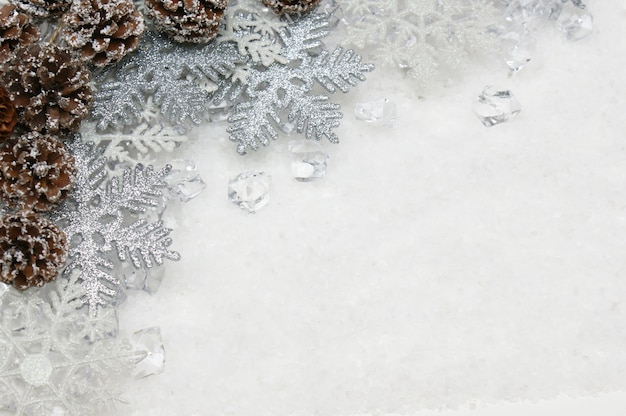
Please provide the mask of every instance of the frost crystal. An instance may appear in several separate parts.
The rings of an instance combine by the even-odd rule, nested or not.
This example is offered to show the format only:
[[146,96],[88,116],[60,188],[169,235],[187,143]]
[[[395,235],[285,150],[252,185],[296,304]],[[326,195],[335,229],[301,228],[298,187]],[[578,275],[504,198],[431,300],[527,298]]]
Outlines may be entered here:
[[444,68],[457,69],[463,66],[472,51],[492,51],[495,46],[493,35],[487,29],[489,25],[494,23],[496,14],[494,5],[488,0],[343,0],[341,4],[346,11],[347,28],[349,41],[359,47],[370,46],[373,50],[373,56],[378,62],[406,69],[408,74],[418,79],[426,87]]
[[231,140],[238,143],[237,151],[244,155],[248,149],[256,150],[262,145],[268,145],[271,139],[276,139],[278,135],[275,126],[286,122],[294,123],[299,133],[304,133],[307,139],[314,138],[320,140],[323,136],[335,143],[339,140],[333,129],[339,125],[339,120],[342,116],[339,105],[329,102],[329,96],[314,94],[313,89],[317,84],[330,93],[334,93],[338,89],[345,93],[359,81],[365,80],[364,73],[373,70],[373,65],[361,63],[361,57],[353,51],[337,47],[331,52],[319,48],[323,46],[321,39],[329,34],[328,27],[328,17],[324,15],[309,14],[296,20],[280,31],[277,40],[281,45],[281,56],[286,60],[286,64],[276,62],[268,67],[248,65],[246,82],[227,80],[223,81],[214,95],[216,104],[225,99],[238,103],[228,120],[230,124],[228,128]]
[[[77,137],[71,146],[76,162],[77,173],[74,188],[68,200],[52,216],[63,229],[71,245],[68,262],[64,272],[65,276],[78,275],[78,281],[85,289],[83,300],[92,309],[115,302],[121,295],[121,283],[114,275],[114,260],[121,262],[130,261],[135,268],[147,268],[162,264],[164,258],[178,260],[181,256],[168,248],[172,241],[168,236],[169,230],[163,227],[162,221],[149,222],[142,214],[158,208],[163,196],[161,189],[165,186],[163,179],[169,172],[169,166],[156,171],[150,166],[137,165],[134,169],[126,168],[121,176],[115,176],[107,180],[106,162],[92,144],[85,144]],[[117,253],[116,260],[113,252]]]
[[145,352],[133,349],[127,340],[119,338],[104,337],[100,336],[116,325],[114,313],[91,314],[84,308],[81,299],[83,288],[70,279],[60,279],[53,290],[46,294],[44,290],[31,290],[23,293],[9,287],[4,293],[0,292],[0,409],[11,411],[17,416],[46,416],[60,414],[76,416],[83,416],[111,406],[120,401],[121,388],[137,362],[145,356]]

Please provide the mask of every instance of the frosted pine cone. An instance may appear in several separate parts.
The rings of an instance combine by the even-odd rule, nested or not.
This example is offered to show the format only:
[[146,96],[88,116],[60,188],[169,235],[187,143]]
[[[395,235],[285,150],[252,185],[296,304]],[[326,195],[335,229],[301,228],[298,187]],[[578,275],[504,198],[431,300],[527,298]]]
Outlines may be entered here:
[[4,88],[0,86],[0,139],[5,139],[11,136],[14,130],[15,126],[17,122],[17,114],[14,106],[9,96],[8,92]]
[[22,11],[30,15],[43,18],[59,16],[68,10],[71,4],[71,0],[10,0],[10,2],[16,6]]
[[55,224],[33,212],[24,211],[19,213],[3,217],[0,221],[0,257],[2,261],[0,273],[0,281],[22,290],[32,287],[41,287],[44,283],[54,280],[65,263],[68,245],[66,236]]
[[16,138],[8,140],[0,151],[0,197],[12,206],[42,212],[49,210],[66,198],[73,184],[75,175],[75,162],[73,157],[67,150],[62,142],[52,136],[42,135],[36,132],[31,132]]
[[40,34],[38,29],[35,25],[31,24],[32,17],[18,11],[15,5],[6,4],[0,8],[0,63],[4,63],[11,59],[14,53],[17,49],[34,43],[38,41]]
[[263,3],[268,7],[269,7],[279,14],[283,14],[285,13],[290,14],[301,13],[306,12],[314,8],[321,0],[263,0]]
[[69,46],[78,50],[80,59],[91,62],[99,67],[121,60],[126,54],[137,49],[142,35],[145,29],[143,15],[136,9],[132,0],[78,0],[72,3],[71,10],[62,17],[66,27],[64,34],[64,39]]
[[36,44],[19,50],[14,58],[5,65],[5,70],[2,75],[3,81],[18,111],[19,121],[24,124],[31,130],[51,134],[55,134],[78,130],[83,119],[88,116],[93,100],[93,92],[89,84],[91,73],[84,63],[72,59],[71,54],[55,45],[46,44],[42,45]]
[[159,31],[164,32],[177,42],[206,43],[216,36],[227,5],[228,0],[144,0],[148,14],[154,21]]

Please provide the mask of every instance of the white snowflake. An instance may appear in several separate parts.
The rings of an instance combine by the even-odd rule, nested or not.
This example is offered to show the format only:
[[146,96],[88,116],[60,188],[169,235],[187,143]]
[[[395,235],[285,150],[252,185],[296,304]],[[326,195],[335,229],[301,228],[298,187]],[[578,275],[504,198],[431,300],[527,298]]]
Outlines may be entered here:
[[109,165],[125,164],[134,165],[138,163],[146,165],[154,163],[154,155],[163,152],[170,152],[189,140],[186,127],[173,125],[162,120],[156,107],[147,107],[138,122],[130,126],[124,126],[118,129],[110,128],[98,132],[96,124],[93,120],[84,121],[81,126],[81,133],[83,140],[92,142],[102,149],[102,156],[107,158]]
[[44,289],[32,289],[22,293],[3,284],[0,288],[0,409],[7,410],[18,416],[47,416],[59,414],[75,416],[90,415],[99,410],[110,408],[119,402],[125,380],[130,376],[135,364],[146,356],[146,351],[134,350],[126,339],[109,336],[116,328],[115,313],[101,309],[99,315],[92,314],[84,307],[81,299],[84,289],[72,279],[61,279]]
[[277,41],[277,36],[284,27],[288,24],[287,20],[279,18],[275,13],[263,6],[261,1],[232,1],[229,5],[224,19],[224,23],[216,40],[220,43],[229,42],[235,44],[240,55],[248,57],[254,63],[268,67],[275,62],[286,64],[286,60],[281,54],[281,46]]
[[496,12],[492,0],[340,0],[346,12],[348,38],[355,46],[372,48],[374,59],[382,64],[395,66],[405,69],[409,75],[418,79],[422,85],[426,86],[444,70],[455,70],[462,68],[471,53],[479,51],[486,52],[495,49],[495,39],[487,27],[496,21]]

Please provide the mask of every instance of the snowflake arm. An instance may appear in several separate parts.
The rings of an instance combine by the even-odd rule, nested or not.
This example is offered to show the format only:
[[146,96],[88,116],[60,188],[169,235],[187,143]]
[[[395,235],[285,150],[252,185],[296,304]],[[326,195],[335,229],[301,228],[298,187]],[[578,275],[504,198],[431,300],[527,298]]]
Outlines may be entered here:
[[149,268],[155,264],[161,264],[164,258],[179,260],[179,254],[170,250],[171,240],[168,236],[169,230],[163,227],[159,220],[149,224],[143,216],[150,210],[157,209],[162,198],[163,178],[169,173],[169,166],[159,170],[137,164],[134,170],[126,167],[121,177],[115,176],[107,180],[106,161],[99,154],[92,144],[85,144],[77,137],[71,146],[77,165],[77,175],[74,191],[68,200],[55,214],[57,222],[64,224],[64,230],[71,244],[68,263],[64,274],[68,276],[77,274],[79,282],[85,289],[84,301],[93,309],[109,304],[120,295],[121,283],[115,276],[110,254],[116,250],[119,261],[125,262],[129,257],[136,268]]

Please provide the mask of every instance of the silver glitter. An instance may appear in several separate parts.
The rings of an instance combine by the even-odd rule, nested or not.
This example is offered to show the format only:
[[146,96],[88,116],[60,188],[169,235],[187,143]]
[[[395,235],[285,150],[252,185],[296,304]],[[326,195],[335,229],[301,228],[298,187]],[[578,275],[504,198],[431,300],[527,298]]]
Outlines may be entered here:
[[168,237],[170,230],[163,227],[162,221],[148,222],[143,215],[149,210],[157,209],[163,194],[161,190],[165,185],[163,179],[169,172],[169,166],[156,171],[150,166],[137,165],[134,169],[127,167],[120,176],[115,176],[107,180],[106,162],[92,143],[86,144],[77,136],[70,146],[76,162],[76,180],[69,198],[52,216],[65,232],[70,243],[69,259],[63,274],[67,276],[78,275],[78,281],[85,289],[84,301],[92,310],[104,305],[115,303],[122,295],[122,286],[113,271],[115,261],[129,261],[137,268],[149,268],[163,263],[163,259],[180,260],[180,255],[168,248],[173,241]]
[[246,61],[238,52],[232,43],[211,43],[207,45],[179,44],[170,40],[165,36],[147,31],[138,50],[111,69],[95,75],[97,90],[91,117],[96,120],[98,129],[103,130],[108,127],[121,128],[126,125],[133,125],[141,120],[145,104],[149,97],[160,110],[161,116],[173,124],[184,124],[188,119],[195,123],[200,123],[207,108],[210,104],[209,93],[203,84],[207,82],[215,84],[232,74],[236,63]]
[[225,99],[237,102],[233,113],[228,120],[230,124],[228,128],[231,140],[238,143],[237,150],[240,154],[245,154],[248,149],[256,150],[262,145],[268,145],[271,139],[276,139],[278,135],[275,126],[287,121],[295,124],[296,130],[308,139],[314,138],[320,140],[324,137],[336,144],[339,140],[333,129],[337,127],[342,116],[339,104],[329,102],[329,95],[314,94],[314,86],[319,85],[328,93],[334,93],[338,89],[345,93],[359,81],[365,81],[365,72],[373,71],[373,65],[361,63],[361,57],[353,51],[338,47],[331,52],[324,49],[321,39],[329,34],[328,27],[328,15],[310,14],[303,17],[298,18],[280,32],[279,39],[282,45],[281,55],[289,61],[284,64],[276,62],[267,68],[250,65],[247,71],[247,83],[233,82],[229,79],[222,82],[214,96],[214,102],[218,103]]

